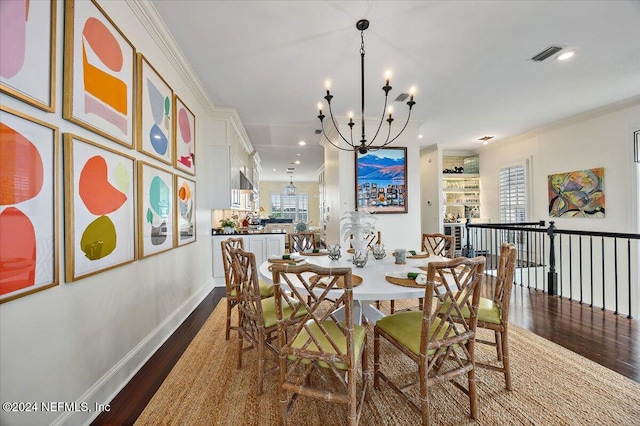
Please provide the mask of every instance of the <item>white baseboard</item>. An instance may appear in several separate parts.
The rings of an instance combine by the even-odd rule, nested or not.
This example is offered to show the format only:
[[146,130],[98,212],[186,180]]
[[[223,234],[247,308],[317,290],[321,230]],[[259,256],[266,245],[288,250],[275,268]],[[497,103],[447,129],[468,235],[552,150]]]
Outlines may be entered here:
[[191,313],[214,288],[213,279],[195,293],[180,306],[112,368],[80,397],[76,403],[77,411],[66,412],[54,420],[50,425],[89,425],[100,413],[100,406],[107,407],[109,403],[124,387],[158,349],[173,333]]

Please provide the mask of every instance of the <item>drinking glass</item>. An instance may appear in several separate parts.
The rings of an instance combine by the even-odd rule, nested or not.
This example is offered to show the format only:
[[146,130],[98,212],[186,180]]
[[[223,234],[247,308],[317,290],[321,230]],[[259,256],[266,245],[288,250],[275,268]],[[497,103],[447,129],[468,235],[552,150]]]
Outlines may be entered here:
[[395,259],[395,263],[398,264],[406,264],[406,249],[395,249],[394,253]]

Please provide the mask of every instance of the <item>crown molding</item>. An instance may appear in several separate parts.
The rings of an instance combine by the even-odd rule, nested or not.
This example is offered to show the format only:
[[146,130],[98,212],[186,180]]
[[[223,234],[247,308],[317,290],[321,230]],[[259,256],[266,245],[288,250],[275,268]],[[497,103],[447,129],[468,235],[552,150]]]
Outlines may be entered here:
[[229,122],[240,136],[240,142],[248,155],[252,155],[255,151],[237,110],[233,108],[215,107],[212,113],[214,119],[223,120]]
[[201,81],[193,70],[181,49],[176,42],[173,36],[158,13],[156,8],[150,0],[127,0],[126,3],[148,33],[158,46],[189,88],[196,97],[209,113],[213,114],[215,107]]
[[563,119],[553,122],[533,130],[484,146],[478,148],[477,153],[491,150],[502,145],[519,142],[545,133],[599,117],[605,115],[632,107],[640,104],[640,94],[635,96],[609,104]]

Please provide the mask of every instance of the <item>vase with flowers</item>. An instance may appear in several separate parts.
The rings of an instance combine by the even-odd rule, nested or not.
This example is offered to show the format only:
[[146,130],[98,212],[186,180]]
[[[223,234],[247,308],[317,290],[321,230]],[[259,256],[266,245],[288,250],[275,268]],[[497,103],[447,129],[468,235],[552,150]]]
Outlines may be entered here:
[[234,219],[229,218],[225,218],[220,220],[221,224],[221,226],[223,229],[224,234],[233,234],[235,231],[237,224]]
[[369,239],[376,229],[375,227],[375,223],[378,219],[376,216],[369,212],[364,210],[347,211],[341,218],[341,230],[344,242],[350,239],[351,245],[353,249],[363,251],[367,249],[369,243]]

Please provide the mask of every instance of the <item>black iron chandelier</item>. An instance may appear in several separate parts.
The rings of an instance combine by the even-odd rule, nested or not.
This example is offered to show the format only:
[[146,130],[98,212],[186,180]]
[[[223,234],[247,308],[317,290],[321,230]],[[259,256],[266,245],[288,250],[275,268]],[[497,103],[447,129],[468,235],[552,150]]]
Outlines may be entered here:
[[[361,137],[359,144],[353,141],[353,128],[355,124],[350,113],[348,126],[350,127],[350,140],[346,139],[339,129],[332,111],[331,105],[331,101],[333,97],[330,93],[329,87],[326,88],[326,95],[324,98],[327,102],[329,110],[329,114],[333,125],[340,138],[349,145],[349,148],[344,148],[333,142],[326,134],[323,121],[325,117],[322,112],[322,104],[318,104],[319,113],[318,117],[321,123],[322,131],[325,138],[336,148],[347,151],[356,151],[361,154],[365,154],[370,150],[377,150],[395,141],[403,132],[407,126],[411,115],[412,108],[415,104],[414,99],[414,88],[410,93],[410,100],[406,102],[409,107],[409,113],[404,125],[397,135],[391,138],[391,126],[394,119],[392,113],[391,107],[387,111],[388,94],[392,88],[389,84],[391,75],[387,74],[385,84],[382,88],[385,94],[384,106],[381,119],[375,134],[371,140],[367,141],[365,130],[365,103],[364,80],[364,59],[365,55],[364,42],[364,32],[369,26],[369,20],[362,19],[357,22],[356,27],[361,33],[361,46],[360,50],[361,60]],[[386,118],[388,125],[387,137],[383,143],[376,146],[372,146],[376,139],[385,120],[385,112],[388,112],[388,118]]]

